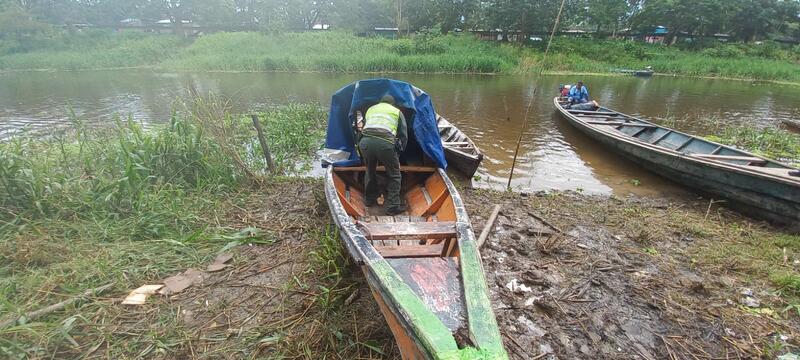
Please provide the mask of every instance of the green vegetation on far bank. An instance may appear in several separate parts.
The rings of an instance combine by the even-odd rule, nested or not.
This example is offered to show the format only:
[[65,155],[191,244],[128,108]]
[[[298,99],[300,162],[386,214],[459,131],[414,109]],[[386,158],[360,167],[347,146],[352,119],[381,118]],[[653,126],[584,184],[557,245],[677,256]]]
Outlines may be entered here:
[[[210,71],[288,71],[464,73],[534,73],[539,71],[546,40],[523,46],[482,41],[468,34],[448,35],[419,34],[403,39],[365,38],[342,32],[315,32],[267,34],[256,32],[217,33],[203,36],[191,42],[171,36],[130,33],[109,34],[98,31],[70,35],[58,34],[38,35],[58,38],[35,41],[24,48],[0,44],[0,70],[71,70],[128,67],[148,67],[169,70]],[[735,78],[800,83],[800,46],[789,47],[769,42],[761,44],[715,44],[699,49],[677,46],[667,46],[630,41],[565,38],[556,38],[544,68],[548,72],[611,73],[620,68],[639,69],[650,65],[658,73],[690,76]]]

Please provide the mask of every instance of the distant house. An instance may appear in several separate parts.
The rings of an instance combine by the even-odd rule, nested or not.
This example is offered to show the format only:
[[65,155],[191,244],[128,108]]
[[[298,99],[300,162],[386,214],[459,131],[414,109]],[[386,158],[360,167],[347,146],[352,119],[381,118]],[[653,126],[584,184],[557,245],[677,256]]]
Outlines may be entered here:
[[[170,25],[173,23],[171,19],[164,19],[155,22],[156,25]],[[187,25],[185,24],[189,24],[193,23],[189,20],[182,20],[181,23],[182,24]]]
[[727,42],[731,39],[731,35],[730,34],[722,33],[716,33],[712,36],[715,38],[719,41],[722,42]]
[[382,37],[386,38],[393,39],[397,38],[400,30],[396,27],[375,27],[373,30],[373,34]]
[[330,29],[330,25],[328,24],[317,23],[317,24],[312,25],[311,29],[314,30],[328,30]]
[[118,23],[123,26],[139,27],[144,25],[142,20],[133,18],[128,18],[123,20],[122,20]]
[[654,30],[650,33],[646,34],[643,40],[648,43],[664,43],[667,35],[668,35],[668,31],[666,27],[662,26],[656,26]]

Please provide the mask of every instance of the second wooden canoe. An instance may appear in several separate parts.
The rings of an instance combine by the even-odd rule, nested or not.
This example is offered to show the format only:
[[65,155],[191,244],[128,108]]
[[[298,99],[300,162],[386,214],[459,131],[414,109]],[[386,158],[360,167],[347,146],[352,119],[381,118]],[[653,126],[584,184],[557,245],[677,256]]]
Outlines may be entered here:
[[708,194],[725,199],[728,205],[751,216],[788,226],[790,231],[800,232],[800,176],[795,175],[798,170],[786,164],[671,129],[603,107],[593,111],[566,109],[555,97],[554,106],[574,127],[629,159],[658,174]]
[[508,359],[492,309],[475,237],[464,205],[455,187],[443,170],[431,167],[402,166],[402,195],[408,203],[408,212],[388,217],[381,206],[366,207],[364,202],[363,167],[328,167],[325,177],[325,193],[333,217],[348,252],[364,273],[373,295],[397,343],[403,359]]
[[479,166],[484,156],[475,143],[464,133],[443,117],[437,114],[437,123],[447,162],[469,178],[473,177]]

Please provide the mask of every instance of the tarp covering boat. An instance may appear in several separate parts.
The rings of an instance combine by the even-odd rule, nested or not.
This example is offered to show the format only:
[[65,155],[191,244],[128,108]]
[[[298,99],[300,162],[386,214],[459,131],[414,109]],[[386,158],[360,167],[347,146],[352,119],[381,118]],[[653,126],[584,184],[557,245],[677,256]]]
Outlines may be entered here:
[[403,112],[408,123],[409,133],[408,145],[400,157],[402,162],[406,159],[418,159],[422,157],[420,150],[440,168],[446,169],[447,165],[437,125],[436,114],[430,96],[422,90],[402,81],[382,78],[356,81],[338,90],[332,97],[325,146],[323,164],[332,164],[336,166],[352,166],[360,164],[361,160],[355,148],[356,137],[353,125],[355,123],[357,111],[366,112],[367,108],[379,102],[384,95],[391,95],[395,100],[396,104]]

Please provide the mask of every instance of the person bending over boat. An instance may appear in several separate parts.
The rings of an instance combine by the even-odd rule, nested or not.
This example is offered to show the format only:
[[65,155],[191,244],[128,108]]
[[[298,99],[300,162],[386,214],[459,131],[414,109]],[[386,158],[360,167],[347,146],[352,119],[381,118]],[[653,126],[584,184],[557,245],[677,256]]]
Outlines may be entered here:
[[376,177],[376,168],[380,162],[384,167],[387,179],[387,197],[384,204],[388,215],[395,215],[406,211],[406,206],[402,203],[400,195],[401,183],[401,176],[399,158],[399,153],[405,149],[408,140],[406,120],[401,110],[395,106],[394,98],[389,95],[385,95],[378,104],[372,106],[366,111],[362,135],[358,145],[361,156],[366,166],[365,186],[366,206],[373,206],[377,204],[377,199],[380,193]]
[[578,81],[576,85],[571,88],[569,92],[569,99],[570,103],[576,104],[587,103],[589,102],[589,96],[588,89],[584,86],[582,81]]

